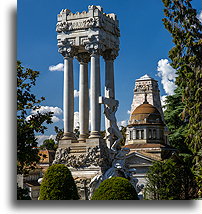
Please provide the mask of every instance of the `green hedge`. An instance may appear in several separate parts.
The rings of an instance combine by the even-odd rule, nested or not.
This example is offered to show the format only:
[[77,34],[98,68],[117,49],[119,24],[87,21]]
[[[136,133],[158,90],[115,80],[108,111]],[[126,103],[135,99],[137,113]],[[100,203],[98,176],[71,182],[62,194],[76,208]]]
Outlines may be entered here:
[[47,170],[43,178],[40,190],[40,193],[39,200],[78,200],[79,198],[76,186],[73,178],[70,171],[65,165],[61,164],[57,164],[50,166]]
[[131,183],[126,179],[121,177],[113,177],[108,179],[107,179],[100,184],[100,185],[95,191],[91,199],[92,200],[139,200],[138,196],[135,189]]

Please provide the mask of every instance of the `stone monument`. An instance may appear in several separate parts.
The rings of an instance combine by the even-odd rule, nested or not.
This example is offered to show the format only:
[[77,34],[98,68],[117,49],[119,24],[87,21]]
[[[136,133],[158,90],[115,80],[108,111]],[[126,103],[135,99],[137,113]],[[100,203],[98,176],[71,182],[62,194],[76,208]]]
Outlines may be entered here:
[[[64,92],[63,97],[64,127],[64,133],[63,137],[60,141],[53,164],[60,163],[67,165],[71,171],[80,193],[82,199],[88,200],[101,181],[113,176],[122,176],[127,177],[130,175],[125,172],[125,157],[128,152],[127,148],[122,150],[119,144],[122,138],[122,136],[116,123],[116,119],[115,114],[118,107],[118,102],[115,98],[114,81],[114,61],[118,55],[119,47],[119,39],[120,35],[119,28],[119,24],[115,14],[105,14],[101,6],[88,6],[88,11],[73,13],[67,9],[63,9],[58,16],[56,28],[59,52],[64,58]],[[80,134],[77,140],[73,132],[74,116],[74,80],[73,61],[74,57],[78,60],[80,64],[79,103],[79,114]],[[103,98],[101,95],[100,70],[100,59],[101,55],[104,59],[105,63],[105,93]],[[101,104],[104,105],[106,136],[104,140],[100,135],[101,113]],[[90,104],[89,106],[88,71],[88,65],[90,61]],[[89,109],[91,114],[91,127],[89,131]]]

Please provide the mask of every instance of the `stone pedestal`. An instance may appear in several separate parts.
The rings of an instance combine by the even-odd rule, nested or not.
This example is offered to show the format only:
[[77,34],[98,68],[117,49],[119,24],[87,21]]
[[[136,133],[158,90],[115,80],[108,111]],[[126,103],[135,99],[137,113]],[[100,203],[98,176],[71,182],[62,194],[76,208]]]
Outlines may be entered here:
[[94,138],[92,139],[87,139],[86,142],[77,142],[70,140],[60,140],[58,150],[57,148],[54,164],[65,164],[70,170],[75,181],[77,185],[78,190],[82,200],[89,200],[88,196],[90,192],[89,187],[90,182],[96,175],[100,175],[107,171],[107,169],[111,167],[112,162],[110,157],[110,153],[105,141],[105,140],[98,138]]

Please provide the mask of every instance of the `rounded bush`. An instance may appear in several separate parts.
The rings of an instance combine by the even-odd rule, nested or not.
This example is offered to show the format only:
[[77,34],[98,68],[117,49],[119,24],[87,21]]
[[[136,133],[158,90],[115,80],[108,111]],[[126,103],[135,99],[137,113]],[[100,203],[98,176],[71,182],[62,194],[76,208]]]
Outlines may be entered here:
[[61,164],[57,164],[50,166],[47,170],[43,178],[40,189],[40,193],[39,200],[78,200],[79,198],[76,186],[74,180],[70,171],[65,165]]
[[139,200],[138,196],[135,189],[131,183],[126,179],[121,177],[113,177],[108,179],[107,179],[100,184],[100,185],[95,191],[91,199],[92,200]]

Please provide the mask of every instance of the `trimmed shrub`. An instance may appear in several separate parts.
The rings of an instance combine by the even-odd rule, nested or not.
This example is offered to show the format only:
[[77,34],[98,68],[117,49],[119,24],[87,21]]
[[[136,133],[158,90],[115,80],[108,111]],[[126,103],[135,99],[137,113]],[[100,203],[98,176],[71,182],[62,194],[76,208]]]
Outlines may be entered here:
[[108,179],[107,179],[100,184],[100,185],[95,191],[91,199],[92,200],[139,200],[137,193],[135,189],[131,183],[126,179],[121,177],[113,177]]
[[78,200],[79,198],[76,186],[74,180],[70,171],[65,165],[61,164],[56,164],[51,166],[47,169],[47,170],[44,176],[41,184],[39,200]]

